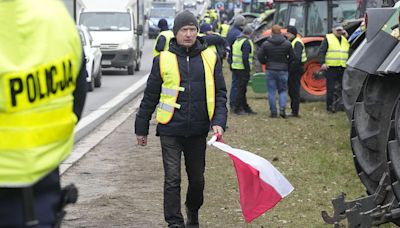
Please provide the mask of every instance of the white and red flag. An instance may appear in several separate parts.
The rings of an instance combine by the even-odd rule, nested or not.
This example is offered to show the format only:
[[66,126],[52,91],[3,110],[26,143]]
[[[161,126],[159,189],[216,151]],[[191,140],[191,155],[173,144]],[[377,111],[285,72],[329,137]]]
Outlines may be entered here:
[[245,221],[249,223],[273,207],[284,197],[291,193],[294,189],[287,179],[267,160],[259,156],[244,150],[233,148],[226,144],[220,141],[217,141],[217,137],[213,136],[208,143],[209,144],[227,153],[233,161],[236,171],[238,180],[240,196],[240,203]]

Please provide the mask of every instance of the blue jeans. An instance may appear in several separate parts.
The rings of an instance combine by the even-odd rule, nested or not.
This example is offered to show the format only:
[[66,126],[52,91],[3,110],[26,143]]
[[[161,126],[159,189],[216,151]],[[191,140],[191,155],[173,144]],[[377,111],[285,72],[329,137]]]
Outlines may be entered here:
[[270,112],[275,114],[277,113],[276,102],[276,93],[278,90],[279,98],[279,109],[280,111],[284,111],[286,107],[287,97],[287,89],[288,75],[288,71],[267,70],[266,73],[268,96],[268,97]]
[[232,80],[230,94],[229,98],[229,102],[230,108],[233,108],[235,103],[236,95],[239,84],[238,76],[236,74],[234,69],[232,72]]

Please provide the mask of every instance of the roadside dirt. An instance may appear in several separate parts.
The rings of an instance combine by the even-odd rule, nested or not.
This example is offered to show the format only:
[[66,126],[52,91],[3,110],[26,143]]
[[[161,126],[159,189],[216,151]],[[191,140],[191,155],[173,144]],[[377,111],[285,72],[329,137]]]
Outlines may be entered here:
[[132,115],[126,120],[63,175],[62,180],[63,186],[72,182],[79,188],[79,196],[78,203],[67,207],[67,214],[62,227],[165,227],[162,208],[163,184],[163,172],[159,138],[154,136],[154,125],[152,126],[147,147],[138,147],[133,132],[133,119]]

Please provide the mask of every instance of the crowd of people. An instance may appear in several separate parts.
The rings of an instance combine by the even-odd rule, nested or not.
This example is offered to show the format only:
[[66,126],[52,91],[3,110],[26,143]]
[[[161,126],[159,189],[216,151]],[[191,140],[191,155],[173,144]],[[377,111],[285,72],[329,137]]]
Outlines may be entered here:
[[[218,20],[217,12],[210,9],[200,22],[190,11],[183,11],[176,16],[172,31],[167,31],[165,21],[161,18],[159,25],[161,31],[155,43],[153,66],[141,104],[135,120],[135,131],[139,145],[146,146],[149,124],[155,109],[158,124],[156,134],[160,137],[165,175],[164,190],[164,215],[169,227],[185,227],[180,205],[180,173],[181,153],[185,155],[185,164],[189,183],[185,203],[187,216],[186,227],[199,227],[198,215],[203,199],[206,136],[210,128],[220,139],[226,127],[228,101],[231,113],[239,116],[257,114],[249,105],[246,98],[247,86],[252,70],[255,57],[260,63],[265,64],[265,72],[267,84],[269,109],[271,118],[299,117],[300,103],[300,80],[304,70],[304,64],[307,60],[305,46],[294,26],[288,26],[284,35],[280,25],[272,25],[271,34],[257,50],[251,38],[252,28],[246,24],[246,19],[240,14],[235,17],[231,26],[225,26],[226,19]],[[331,113],[335,112],[333,106],[335,83],[340,82],[348,55],[349,46],[344,28],[335,24],[331,33],[327,34],[321,46],[321,65],[327,76],[327,111]],[[228,100],[222,72],[222,64],[225,57],[232,74],[231,89]],[[291,112],[286,111],[287,95],[289,95]],[[276,102],[276,94],[278,94],[278,106]]]

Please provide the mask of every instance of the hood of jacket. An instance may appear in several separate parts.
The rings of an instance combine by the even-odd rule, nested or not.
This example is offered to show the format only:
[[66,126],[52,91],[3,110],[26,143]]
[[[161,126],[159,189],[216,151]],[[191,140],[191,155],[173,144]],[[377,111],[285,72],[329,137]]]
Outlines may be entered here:
[[277,45],[279,45],[286,41],[285,37],[281,34],[272,34],[271,37],[270,36],[267,40],[271,43]]
[[170,42],[169,51],[179,56],[183,56],[184,57],[188,56],[191,57],[199,55],[201,51],[205,50],[207,47],[207,43],[206,43],[204,38],[202,37],[197,37],[196,41],[192,47],[188,48],[182,46],[177,43],[176,38],[172,38]]

